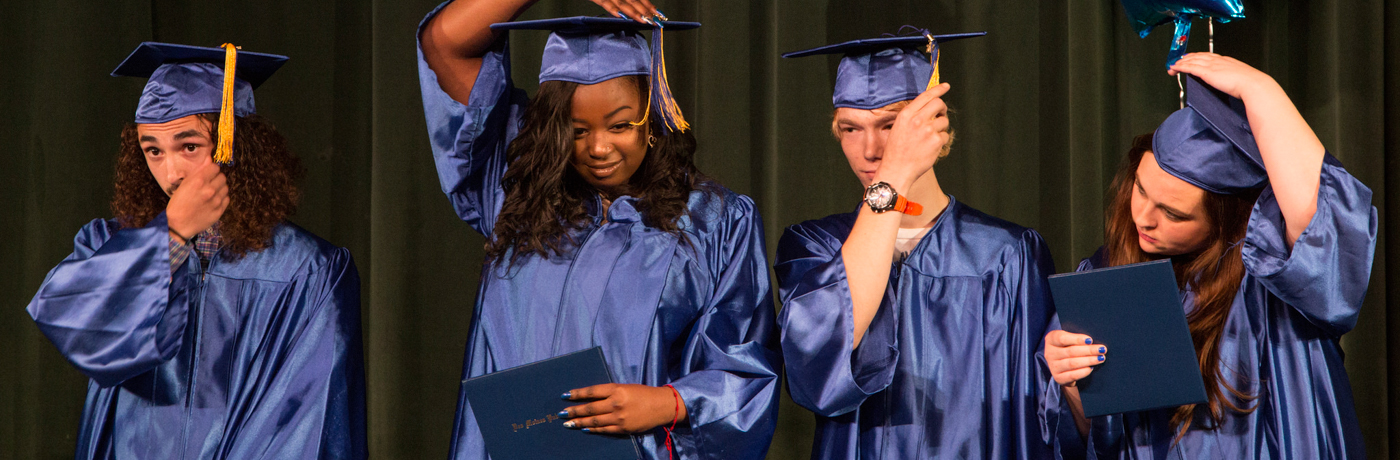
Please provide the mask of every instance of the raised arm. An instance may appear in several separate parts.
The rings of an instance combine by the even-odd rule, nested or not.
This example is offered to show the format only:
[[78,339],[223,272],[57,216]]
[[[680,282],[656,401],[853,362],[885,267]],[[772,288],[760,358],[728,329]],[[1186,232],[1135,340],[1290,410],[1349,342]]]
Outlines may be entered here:
[[482,59],[495,38],[495,33],[489,28],[490,24],[513,20],[537,0],[457,0],[446,5],[423,27],[419,37],[424,59],[432,70],[438,75],[438,81],[443,90],[454,99],[462,103],[467,103],[482,63]]
[[1281,87],[1268,75],[1233,58],[1209,53],[1193,53],[1185,56],[1171,67],[1170,74],[1182,72],[1194,75],[1213,87],[1244,102],[1246,114],[1286,226],[1287,243],[1291,246],[1309,225],[1315,212],[1325,148]]

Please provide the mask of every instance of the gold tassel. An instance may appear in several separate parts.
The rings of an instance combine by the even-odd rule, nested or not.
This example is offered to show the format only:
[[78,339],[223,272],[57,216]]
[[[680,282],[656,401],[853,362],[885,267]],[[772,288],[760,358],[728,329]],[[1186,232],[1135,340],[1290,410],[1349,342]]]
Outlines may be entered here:
[[664,29],[658,29],[656,35],[657,41],[656,45],[661,51],[658,52],[660,60],[659,67],[660,80],[661,110],[667,115],[663,119],[673,123],[672,129],[678,131],[683,132],[689,130],[689,125],[686,121],[678,105],[672,96],[669,85],[669,81],[667,77],[662,38]]
[[925,89],[926,91],[940,84],[939,60],[940,54],[936,40],[932,36],[932,35],[926,32],[925,35],[928,38],[929,42],[927,50],[930,55],[932,68],[933,68],[932,74],[928,84]]
[[233,147],[235,120],[234,99],[236,56],[238,47],[230,43],[226,43],[221,46],[226,51],[225,56],[223,90],[218,132],[218,145],[213,160],[221,164],[231,164],[233,160]]

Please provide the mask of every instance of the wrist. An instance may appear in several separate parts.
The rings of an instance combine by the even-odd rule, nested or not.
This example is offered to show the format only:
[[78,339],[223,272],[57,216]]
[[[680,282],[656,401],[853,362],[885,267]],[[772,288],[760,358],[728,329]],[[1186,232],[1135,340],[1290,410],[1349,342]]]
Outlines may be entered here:
[[181,244],[190,244],[190,239],[182,235],[178,232],[172,228],[168,229],[169,236],[172,240]]

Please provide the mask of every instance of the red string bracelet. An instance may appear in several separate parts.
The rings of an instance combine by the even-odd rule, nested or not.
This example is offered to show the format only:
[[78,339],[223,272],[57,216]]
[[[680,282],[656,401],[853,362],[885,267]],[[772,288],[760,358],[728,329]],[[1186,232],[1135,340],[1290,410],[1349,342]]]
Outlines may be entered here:
[[676,402],[675,411],[670,427],[665,428],[666,435],[665,446],[668,453],[668,460],[672,460],[674,457],[674,447],[672,437],[672,433],[679,417],[679,412],[681,401],[677,390],[672,385],[668,384],[663,386],[671,389]]

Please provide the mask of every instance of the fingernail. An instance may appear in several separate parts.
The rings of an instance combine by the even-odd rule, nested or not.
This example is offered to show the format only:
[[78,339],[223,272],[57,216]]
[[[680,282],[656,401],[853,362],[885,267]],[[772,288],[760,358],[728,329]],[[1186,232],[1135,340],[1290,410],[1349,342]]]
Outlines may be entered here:
[[1086,338],[1085,340],[1085,344],[1088,345],[1088,344],[1092,344],[1092,338]]
[[656,14],[661,20],[665,21],[669,20],[667,16],[663,12],[658,9],[656,9]]
[[561,399],[565,400],[569,400],[571,397],[571,392],[566,392],[561,395]]
[[619,13],[616,13],[618,17],[625,19],[629,19],[630,21],[630,18],[621,12],[617,12]]
[[583,427],[582,432],[586,433],[590,433],[591,432],[589,428],[584,428]]
[[562,424],[566,428],[574,428],[575,426],[575,422],[573,421],[567,421]]
[[1106,348],[1101,346],[1098,352],[1101,354],[1106,353]]
[[1105,356],[1101,355],[1100,355],[1097,357],[1099,362],[1103,362],[1105,360]]
[[558,414],[558,416],[562,418],[566,418],[568,417],[568,413],[567,410],[561,410]]

